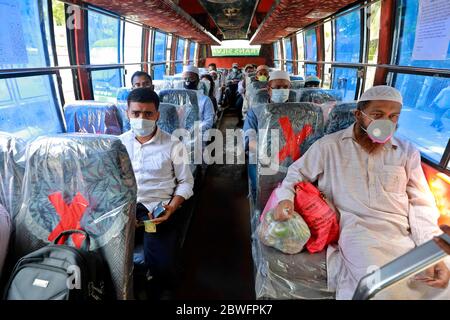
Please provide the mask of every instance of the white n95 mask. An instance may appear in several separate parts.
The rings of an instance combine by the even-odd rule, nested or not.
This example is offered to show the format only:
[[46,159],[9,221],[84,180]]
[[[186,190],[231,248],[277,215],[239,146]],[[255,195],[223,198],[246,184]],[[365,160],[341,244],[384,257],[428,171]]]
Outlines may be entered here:
[[272,89],[271,98],[272,101],[276,103],[283,103],[287,101],[289,97],[289,89]]
[[366,114],[362,111],[360,112],[365,115],[365,116],[372,120],[366,130],[361,126],[362,129],[367,133],[369,137],[374,143],[378,143],[383,144],[387,142],[387,141],[391,139],[395,132],[396,126],[392,121],[388,120],[377,119],[373,119]]
[[156,127],[156,121],[152,120],[143,119],[137,118],[130,118],[130,126],[135,135],[139,137],[143,137],[151,135],[154,131]]

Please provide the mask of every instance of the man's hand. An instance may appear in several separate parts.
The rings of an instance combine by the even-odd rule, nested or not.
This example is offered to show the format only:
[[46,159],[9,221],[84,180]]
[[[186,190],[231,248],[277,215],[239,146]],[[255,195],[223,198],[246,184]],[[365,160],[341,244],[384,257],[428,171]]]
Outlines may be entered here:
[[292,201],[288,200],[284,200],[279,202],[275,210],[275,213],[273,217],[276,221],[283,221],[287,220],[293,216],[294,212],[294,205]]
[[[450,244],[443,240],[443,239],[436,237],[435,236],[434,240],[446,253],[450,255]],[[444,225],[440,227],[441,228],[443,232],[450,236],[450,226]]]
[[447,287],[449,282],[450,276],[450,272],[444,262],[440,262],[424,271],[426,276],[418,277],[416,275],[415,279],[420,281],[424,283],[429,286],[436,288],[441,288],[443,289]]
[[160,217],[150,220],[156,224],[160,224],[160,223],[164,222],[169,219],[171,215],[175,212],[177,208],[168,204],[170,205],[164,205],[165,210],[164,212]]

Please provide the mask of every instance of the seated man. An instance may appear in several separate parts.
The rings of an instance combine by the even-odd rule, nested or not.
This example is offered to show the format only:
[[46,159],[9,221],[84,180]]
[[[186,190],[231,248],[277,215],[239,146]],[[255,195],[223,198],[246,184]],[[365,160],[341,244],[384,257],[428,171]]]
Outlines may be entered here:
[[305,82],[305,88],[318,88],[320,85],[320,80],[317,76],[313,75],[309,75],[311,76],[307,76]]
[[232,108],[236,107],[237,96],[238,90],[238,84],[244,77],[243,73],[242,72],[239,68],[237,63],[233,63],[231,71],[228,74],[226,78],[226,83],[225,97],[227,105]]
[[[155,232],[144,232],[144,249],[145,263],[153,277],[152,281],[155,286],[153,293],[158,294],[164,289],[164,285],[171,286],[171,281],[176,273],[176,255],[178,235],[177,215],[181,213],[176,211],[184,201],[190,198],[193,194],[193,177],[190,170],[185,147],[179,140],[173,140],[171,136],[158,128],[156,124],[159,117],[159,99],[157,94],[149,88],[139,88],[132,91],[128,97],[127,104],[127,114],[130,120],[131,130],[124,133],[120,137],[127,150],[131,160],[138,187],[136,215],[138,220],[151,220],[156,226]],[[166,210],[160,217],[153,219],[152,213],[160,201]]]
[[[351,299],[360,279],[375,268],[382,266],[441,233],[437,224],[439,214],[421,167],[421,159],[420,154],[411,143],[393,137],[402,107],[402,96],[396,89],[388,86],[376,86],[363,93],[358,102],[355,113],[356,123],[348,128],[326,136],[314,143],[303,156],[291,165],[281,187],[276,191],[279,201],[274,218],[278,220],[285,220],[293,214],[294,186],[301,181],[318,182],[318,188],[333,202],[340,214],[340,238],[337,244],[327,246],[327,268],[329,289],[336,290],[336,299]],[[449,281],[449,271],[443,261],[429,269],[431,277],[423,280],[425,284],[417,279],[399,283],[377,295],[378,299],[415,299],[450,298],[450,291],[444,289]]]
[[238,96],[236,104],[236,108],[238,109],[238,113],[239,121],[237,125],[239,127],[241,127],[243,123],[243,106],[246,105],[245,95],[246,91],[246,86],[250,83],[250,79],[248,75],[254,72],[254,69],[252,64],[247,64],[244,69],[244,77],[238,84],[238,90],[239,96]]
[[[262,82],[267,82],[269,78],[269,67],[266,65],[261,65],[256,68],[256,70],[255,81]],[[243,106],[242,112],[244,121],[248,112],[249,108],[251,108],[250,103],[248,100],[247,93],[249,91],[246,91],[246,94]]]
[[[251,108],[247,114],[243,128],[245,136],[245,151],[249,154],[248,174],[250,178],[252,197],[256,199],[256,158],[258,126],[258,121],[257,112],[260,110],[255,110],[255,108]],[[289,74],[284,71],[277,70],[270,73],[270,79],[268,83],[268,91],[271,103],[283,103],[287,102],[289,97],[290,79]]]
[[[199,114],[201,122],[200,127],[202,131],[202,134],[211,129],[214,123],[215,113],[213,103],[209,97],[202,94],[203,95],[198,96],[199,100],[198,99],[199,109]],[[200,82],[200,76],[198,68],[189,64],[188,66],[184,66],[182,75],[185,81],[184,86],[185,89],[198,90]]]
[[131,79],[132,85],[132,89],[147,87],[152,89],[150,90],[154,90],[154,87],[152,83],[152,79],[150,75],[148,73],[140,71],[136,71],[132,76]]

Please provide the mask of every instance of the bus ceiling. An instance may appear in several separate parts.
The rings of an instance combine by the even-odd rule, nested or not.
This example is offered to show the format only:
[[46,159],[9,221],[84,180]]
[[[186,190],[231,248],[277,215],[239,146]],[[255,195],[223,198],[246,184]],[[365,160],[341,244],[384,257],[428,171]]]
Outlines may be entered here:
[[250,40],[250,44],[270,44],[300,29],[325,18],[358,1],[352,0],[145,0],[89,0],[85,1],[75,0],[64,0],[64,2],[80,5],[84,3],[96,6],[127,18],[199,43],[213,45],[219,45],[221,40]]

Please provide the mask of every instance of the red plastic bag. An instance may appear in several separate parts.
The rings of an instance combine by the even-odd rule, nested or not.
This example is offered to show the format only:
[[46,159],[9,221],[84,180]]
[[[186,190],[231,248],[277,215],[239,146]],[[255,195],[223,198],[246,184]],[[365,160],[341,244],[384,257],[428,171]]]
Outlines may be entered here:
[[309,182],[300,182],[295,187],[296,193],[294,201],[294,210],[299,213],[307,224],[312,235],[306,245],[306,249],[311,253],[321,252],[329,244],[335,242],[339,239],[339,230],[338,217],[335,209],[331,208],[325,200],[318,189]]

